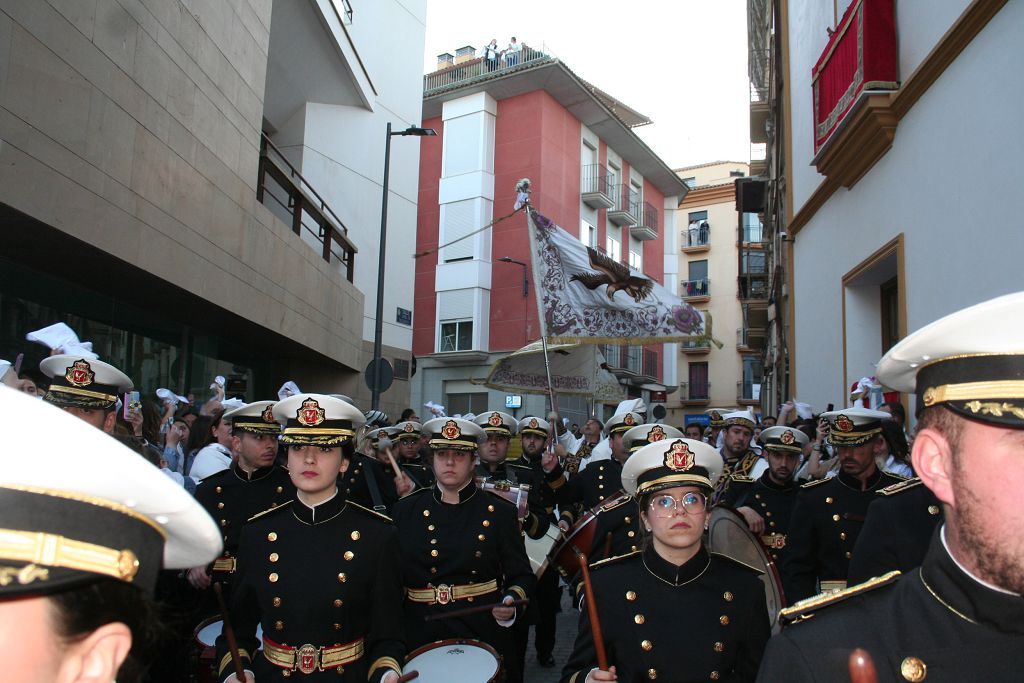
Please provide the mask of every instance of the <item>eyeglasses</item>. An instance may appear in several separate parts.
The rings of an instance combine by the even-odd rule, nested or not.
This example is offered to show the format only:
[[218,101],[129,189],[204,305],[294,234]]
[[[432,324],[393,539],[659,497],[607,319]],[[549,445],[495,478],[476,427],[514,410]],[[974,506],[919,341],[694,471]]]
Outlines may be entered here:
[[680,512],[680,507],[682,508],[681,512],[685,514],[697,514],[703,512],[707,506],[707,497],[702,494],[694,492],[690,492],[683,495],[682,499],[676,499],[670,495],[666,494],[655,496],[649,503],[649,509],[654,516],[661,517],[671,517]]

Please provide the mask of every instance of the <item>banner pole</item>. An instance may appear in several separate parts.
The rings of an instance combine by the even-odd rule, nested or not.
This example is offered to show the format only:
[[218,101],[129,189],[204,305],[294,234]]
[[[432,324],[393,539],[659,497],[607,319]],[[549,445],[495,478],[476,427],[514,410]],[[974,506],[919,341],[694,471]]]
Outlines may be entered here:
[[538,277],[539,272],[536,261],[538,255],[536,238],[532,215],[533,206],[526,202],[527,223],[531,253],[531,267],[534,275],[533,280],[538,313],[544,363],[548,388],[548,395],[550,407],[549,413],[558,411],[551,374],[547,338],[547,331],[542,294]]

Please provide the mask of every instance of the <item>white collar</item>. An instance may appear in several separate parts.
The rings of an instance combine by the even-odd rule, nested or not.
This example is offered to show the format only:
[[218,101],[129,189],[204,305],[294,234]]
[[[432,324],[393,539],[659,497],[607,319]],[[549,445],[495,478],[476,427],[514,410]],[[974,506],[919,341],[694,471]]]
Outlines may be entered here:
[[1003,594],[1020,597],[1018,594],[990,583],[978,577],[971,572],[958,561],[955,555],[951,551],[946,540],[945,527],[944,523],[940,531],[940,537],[944,548],[956,565],[963,573],[976,582],[989,589]]

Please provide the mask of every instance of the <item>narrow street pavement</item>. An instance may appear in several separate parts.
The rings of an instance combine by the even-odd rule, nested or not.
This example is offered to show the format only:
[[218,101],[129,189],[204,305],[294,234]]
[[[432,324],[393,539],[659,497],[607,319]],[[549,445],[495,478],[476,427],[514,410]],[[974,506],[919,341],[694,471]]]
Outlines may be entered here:
[[534,632],[532,628],[526,656],[526,662],[524,679],[526,683],[557,683],[560,678],[562,669],[571,654],[577,633],[579,612],[571,606],[568,594],[568,589],[563,586],[561,606],[563,610],[556,616],[556,643],[553,654],[556,663],[554,667],[548,668],[541,667],[537,661],[533,641]]

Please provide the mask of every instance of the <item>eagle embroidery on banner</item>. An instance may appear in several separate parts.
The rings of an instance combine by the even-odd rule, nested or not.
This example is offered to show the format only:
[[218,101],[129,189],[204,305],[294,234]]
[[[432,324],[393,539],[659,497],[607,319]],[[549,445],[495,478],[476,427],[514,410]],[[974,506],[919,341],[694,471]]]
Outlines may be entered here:
[[576,273],[571,276],[570,281],[578,281],[591,291],[602,285],[607,285],[607,297],[612,300],[616,292],[622,290],[639,304],[652,293],[653,284],[650,279],[632,274],[629,267],[610,258],[589,247],[587,248],[591,266],[601,272],[598,273]]

